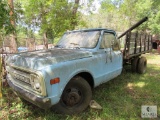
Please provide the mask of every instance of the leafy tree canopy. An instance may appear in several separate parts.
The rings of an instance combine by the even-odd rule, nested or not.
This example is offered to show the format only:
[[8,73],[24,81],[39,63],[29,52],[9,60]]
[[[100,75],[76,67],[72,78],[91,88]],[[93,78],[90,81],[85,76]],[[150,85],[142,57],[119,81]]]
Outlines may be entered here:
[[[101,7],[99,11],[99,13],[90,15],[89,17],[85,16],[82,18],[85,18],[88,23],[87,22],[87,27],[104,27],[112,29],[123,32],[124,31],[128,28],[132,26],[134,24],[139,20],[147,16],[149,19],[148,21],[144,23],[139,27],[136,29],[143,31],[149,31],[153,34],[160,34],[160,10],[159,12],[160,6],[160,1],[158,0],[101,0]],[[92,20],[92,23],[89,21]]]
[[11,24],[10,21],[10,20],[14,18],[11,18],[9,14],[10,10],[8,4],[7,5],[6,1],[2,0],[0,0],[0,28],[1,34],[8,34],[12,32],[13,32],[14,28]]

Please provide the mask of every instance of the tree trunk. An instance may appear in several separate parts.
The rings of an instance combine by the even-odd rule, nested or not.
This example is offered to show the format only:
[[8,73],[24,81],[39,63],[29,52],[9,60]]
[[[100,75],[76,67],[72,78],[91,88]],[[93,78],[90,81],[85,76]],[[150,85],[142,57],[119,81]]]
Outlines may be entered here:
[[45,49],[48,49],[48,41],[46,32],[44,32],[43,36],[43,40]]
[[17,45],[14,33],[13,34],[9,36],[10,44],[9,46],[11,54],[12,53],[16,53],[17,51]]
[[72,12],[72,16],[73,16],[71,24],[73,30],[74,29],[75,29],[76,24],[77,26],[77,21],[76,16],[79,5],[79,1],[81,0],[75,0],[75,1]]
[[79,0],[75,0],[75,2],[72,13],[74,14],[72,15],[76,15],[78,8],[79,4]]
[[[10,49],[12,50],[9,50],[13,53],[16,53],[17,51],[17,45],[15,37],[15,33],[14,33],[9,37],[10,39]],[[10,9],[10,20],[11,24],[15,27],[15,20],[13,15],[14,13],[14,9],[13,0],[8,0],[8,2]]]

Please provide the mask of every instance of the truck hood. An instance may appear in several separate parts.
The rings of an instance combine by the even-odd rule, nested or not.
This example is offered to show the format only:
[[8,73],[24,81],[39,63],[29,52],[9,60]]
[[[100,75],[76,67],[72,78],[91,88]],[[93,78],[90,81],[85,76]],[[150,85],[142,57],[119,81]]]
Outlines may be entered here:
[[11,56],[6,60],[7,64],[11,64],[16,66],[30,69],[39,70],[48,65],[53,65],[62,62],[68,61],[90,57],[92,56],[91,52],[78,49],[51,49],[49,50],[38,51],[28,52],[22,52],[24,53],[15,54]]

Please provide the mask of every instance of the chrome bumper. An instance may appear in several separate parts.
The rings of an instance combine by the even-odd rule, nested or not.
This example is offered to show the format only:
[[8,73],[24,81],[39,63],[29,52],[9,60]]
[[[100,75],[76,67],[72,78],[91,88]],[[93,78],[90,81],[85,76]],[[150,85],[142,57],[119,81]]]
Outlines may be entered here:
[[30,102],[43,109],[47,109],[51,107],[52,105],[51,104],[51,100],[48,98],[42,98],[35,95],[31,93],[24,90],[23,89],[16,86],[9,80],[8,79],[7,77],[7,81],[10,87],[16,92],[18,96]]

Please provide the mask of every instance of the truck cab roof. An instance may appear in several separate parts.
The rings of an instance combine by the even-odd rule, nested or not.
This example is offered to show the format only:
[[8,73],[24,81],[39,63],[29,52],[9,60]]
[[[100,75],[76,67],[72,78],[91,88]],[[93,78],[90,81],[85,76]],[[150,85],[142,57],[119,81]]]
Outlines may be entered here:
[[83,32],[87,31],[85,32],[90,31],[106,31],[111,32],[115,34],[117,33],[113,30],[104,28],[89,28],[87,29],[82,29],[70,31],[68,31],[65,33],[77,32],[85,31]]

